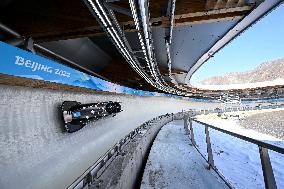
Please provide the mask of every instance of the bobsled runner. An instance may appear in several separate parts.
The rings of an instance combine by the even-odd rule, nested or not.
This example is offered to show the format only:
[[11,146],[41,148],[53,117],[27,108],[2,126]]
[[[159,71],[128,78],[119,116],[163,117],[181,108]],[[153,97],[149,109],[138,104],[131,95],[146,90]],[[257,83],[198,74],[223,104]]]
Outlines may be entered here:
[[115,116],[117,112],[122,112],[120,102],[111,102],[113,101],[105,102],[94,103],[84,104],[79,103],[81,102],[73,101],[64,101],[62,104],[61,108],[65,125],[66,130],[70,133],[75,132],[82,128],[87,124],[94,121],[107,116],[111,115]]

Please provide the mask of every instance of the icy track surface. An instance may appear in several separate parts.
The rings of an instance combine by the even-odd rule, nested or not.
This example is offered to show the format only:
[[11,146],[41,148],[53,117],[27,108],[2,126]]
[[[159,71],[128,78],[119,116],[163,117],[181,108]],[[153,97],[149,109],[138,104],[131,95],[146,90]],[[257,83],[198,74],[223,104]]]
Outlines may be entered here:
[[[212,129],[209,129],[212,148],[215,166],[221,173],[231,184],[231,185],[237,189],[264,189],[265,185],[264,183],[258,146],[256,145],[217,131]],[[223,129],[253,138],[257,140],[260,140],[277,145],[284,148],[284,141],[275,137],[252,130],[241,128],[237,120],[229,120],[219,119],[200,119],[199,120]],[[282,189],[284,188],[284,155],[278,153],[273,151],[269,150],[269,154],[277,186],[277,188]],[[195,141],[203,155],[207,156],[204,126],[199,124],[200,123],[193,122],[193,126],[195,137]]]
[[158,189],[162,188],[173,189],[221,189],[228,188],[215,172],[207,169],[208,164],[206,162],[192,145],[187,134],[186,136],[182,120],[171,122],[164,126],[158,134],[151,149],[142,180],[141,189]]
[[[201,102],[187,101],[163,97],[143,97],[127,95],[99,94],[95,94],[61,91],[45,89],[37,89],[25,87],[16,87],[0,85],[0,105],[1,103],[0,115],[0,188],[27,189],[65,189],[110,148],[117,142],[131,131],[145,122],[160,115],[168,113],[173,113],[192,108],[208,108],[214,105]],[[86,126],[82,129],[75,133],[70,134],[63,131],[63,123],[59,107],[65,100],[74,100],[85,103],[108,101],[120,101],[122,106],[123,112],[117,114],[117,116],[104,118]]]

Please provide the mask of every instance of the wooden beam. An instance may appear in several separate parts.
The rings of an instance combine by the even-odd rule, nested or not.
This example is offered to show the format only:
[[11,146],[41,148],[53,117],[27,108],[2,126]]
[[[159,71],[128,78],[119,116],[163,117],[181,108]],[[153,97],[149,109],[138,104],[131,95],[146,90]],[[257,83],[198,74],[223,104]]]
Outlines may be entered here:
[[175,20],[175,26],[188,25],[194,24],[209,23],[219,21],[229,20],[236,19],[240,19],[242,18],[246,15],[247,11],[244,11],[240,12],[224,13],[208,15],[205,14],[201,16],[191,17],[176,19]]
[[[204,23],[208,23],[222,20],[237,19],[241,18],[247,14],[251,10],[252,6],[245,6],[241,7],[231,8],[227,8],[216,10],[212,10],[201,12],[189,13],[185,14],[175,15],[175,26],[188,25],[193,24]],[[36,42],[43,42],[68,39],[84,37],[91,37],[104,35],[103,30],[98,26],[88,26],[90,27],[79,28],[66,31],[56,31],[40,33],[33,37]],[[160,17],[151,19],[152,27],[169,27],[169,20],[165,17]],[[135,26],[134,21],[129,21],[127,22],[121,22],[122,28],[125,32],[137,32]]]
[[202,12],[190,13],[186,14],[178,15],[175,16],[175,24],[176,26],[183,25],[187,25],[195,23],[197,23],[212,22],[218,20],[225,20],[235,18],[235,19],[238,18],[245,16],[252,8],[251,6],[242,6],[244,7],[226,8],[215,10],[211,10]]
[[241,6],[243,7],[227,8],[219,9],[204,11],[200,12],[190,13],[185,14],[175,15],[175,19],[182,18],[194,17],[198,17],[206,15],[208,16],[213,15],[219,14],[230,13],[242,12],[251,10],[252,6]]

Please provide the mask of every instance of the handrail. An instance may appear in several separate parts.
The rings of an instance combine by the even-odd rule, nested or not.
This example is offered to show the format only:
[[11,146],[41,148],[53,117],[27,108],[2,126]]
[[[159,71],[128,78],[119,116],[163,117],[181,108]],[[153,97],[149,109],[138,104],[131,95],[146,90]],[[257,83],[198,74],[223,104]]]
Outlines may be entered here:
[[[259,147],[259,151],[261,162],[264,180],[266,189],[277,189],[277,187],[273,171],[271,164],[268,150],[272,150],[281,154],[284,154],[284,148],[275,145],[262,141],[258,140],[239,134],[223,129],[217,127],[191,118],[189,115],[189,113],[192,115],[202,114],[202,110],[201,109],[199,114],[198,112],[189,112],[184,114],[184,126],[187,134],[190,134],[192,143],[193,145],[203,157],[204,157],[198,149],[196,145],[196,143],[194,139],[194,133],[192,125],[192,121],[196,122],[205,126],[205,130],[206,138],[208,159],[206,160],[209,165],[209,169],[211,168],[215,171],[220,175],[221,175],[218,171],[214,164],[214,160],[212,150],[209,133],[209,128],[213,129],[218,131],[240,139],[257,145]],[[268,106],[265,108],[271,108],[271,107],[275,108],[284,107],[283,103],[282,105],[278,105]],[[252,110],[257,108],[255,107],[251,107],[253,108],[245,108],[242,110]],[[207,110],[207,112],[217,112],[214,110]],[[203,110],[203,111],[205,115],[205,110]],[[224,111],[218,111],[221,112],[226,112]]]
[[[69,185],[68,189],[76,189],[83,188],[87,185],[93,182],[99,171],[103,171],[108,163],[120,152],[122,147],[128,143],[138,133],[142,130],[149,130],[148,125],[152,120],[143,124],[132,131],[118,142],[111,148],[100,158],[92,165],[81,175],[72,183]],[[169,116],[170,120],[181,119],[186,116],[188,120],[192,116],[205,113],[215,113],[221,111],[214,109],[209,109],[205,110],[196,111],[196,110],[185,112],[180,112],[176,114],[165,114],[167,115],[157,117],[156,119],[159,119],[165,116]],[[213,155],[211,150],[210,160],[211,164],[209,164],[209,168],[212,168],[221,178],[229,188],[233,188],[225,179],[218,171],[214,165]],[[191,135],[192,144],[197,148],[195,143],[193,129],[191,123],[190,130],[187,130],[187,134]],[[266,157],[268,153],[264,150],[269,148],[271,144],[267,146],[264,145],[260,147],[263,148],[261,152]],[[210,127],[214,129],[213,126],[204,123],[205,127]],[[207,130],[208,135],[207,140],[210,144],[209,130]],[[273,105],[279,107],[284,107],[284,105]],[[251,110],[251,108],[245,108],[241,110]],[[264,158],[262,158],[264,162],[268,161]],[[185,125],[189,124],[185,120]],[[225,109],[221,112],[226,112]],[[196,122],[203,123],[196,120]],[[204,159],[205,157],[201,154]],[[278,151],[279,149],[274,150]],[[269,165],[268,168],[269,170]]]
[[209,124],[199,121],[195,119],[192,119],[192,121],[199,123],[213,129],[221,132],[241,139],[246,141],[257,145],[279,153],[284,154],[284,148],[282,148],[266,142],[258,140],[242,135],[236,133],[223,129],[219,128]]

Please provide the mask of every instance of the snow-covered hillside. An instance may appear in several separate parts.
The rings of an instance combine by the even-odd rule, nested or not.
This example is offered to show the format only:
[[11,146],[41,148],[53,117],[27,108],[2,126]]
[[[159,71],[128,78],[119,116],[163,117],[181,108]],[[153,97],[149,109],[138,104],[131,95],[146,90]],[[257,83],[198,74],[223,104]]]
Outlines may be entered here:
[[256,83],[270,81],[272,81],[280,79],[284,79],[284,59],[276,59],[278,60],[264,62],[252,70],[241,72],[231,72],[226,74],[222,76],[216,76],[200,81],[200,84],[207,85],[224,85],[237,84]]

